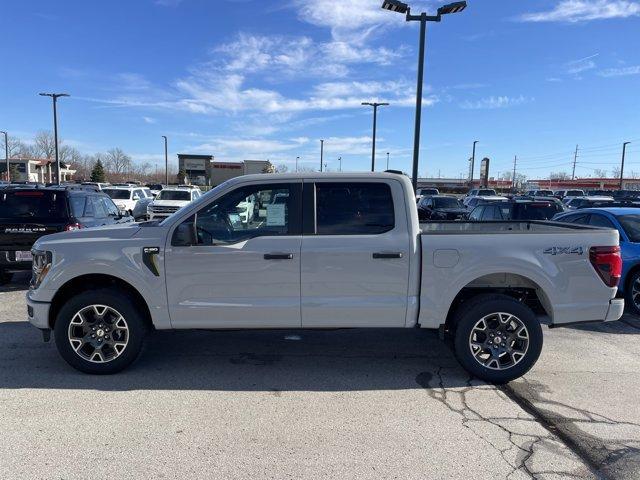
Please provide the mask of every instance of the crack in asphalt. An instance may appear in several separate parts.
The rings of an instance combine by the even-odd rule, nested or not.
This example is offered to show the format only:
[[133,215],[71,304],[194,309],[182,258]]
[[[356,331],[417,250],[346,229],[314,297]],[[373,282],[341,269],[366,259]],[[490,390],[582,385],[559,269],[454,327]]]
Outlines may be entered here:
[[[575,407],[556,400],[551,400],[541,397],[545,390],[545,386],[522,377],[519,381],[514,382],[503,388],[524,409],[551,427],[553,432],[557,435],[584,461],[594,468],[601,478],[621,479],[640,478],[640,442],[637,437],[628,439],[620,427],[627,427],[640,430],[640,424],[617,420],[588,410]],[[609,440],[589,433],[585,430],[584,425],[612,427],[616,430]],[[561,414],[553,411],[553,407],[558,407],[570,412]]]
[[[416,377],[416,382],[423,387],[431,398],[439,402],[451,411],[462,417],[462,425],[470,430],[478,437],[499,453],[511,470],[506,476],[507,479],[515,478],[518,474],[534,479],[539,479],[549,475],[557,475],[561,477],[581,479],[592,478],[605,478],[581,458],[552,431],[539,422],[535,416],[525,410],[526,416],[517,413],[513,416],[500,416],[484,415],[470,405],[467,393],[479,391],[478,387],[487,386],[486,390],[494,393],[503,400],[513,401],[510,395],[499,387],[479,383],[473,384],[473,378],[467,378],[465,387],[453,388],[447,385],[445,367],[440,366],[436,372],[437,380],[433,381],[433,375],[429,372],[423,372]],[[575,466],[570,470],[548,470],[535,470],[535,456],[543,451],[556,455],[561,455],[574,461]],[[491,425],[505,434],[509,446],[500,446],[496,440],[491,438],[482,430],[474,428],[475,424]],[[508,422],[512,422],[528,424],[532,427],[523,433],[514,425],[509,427]],[[532,431],[532,429],[542,430],[546,433]]]

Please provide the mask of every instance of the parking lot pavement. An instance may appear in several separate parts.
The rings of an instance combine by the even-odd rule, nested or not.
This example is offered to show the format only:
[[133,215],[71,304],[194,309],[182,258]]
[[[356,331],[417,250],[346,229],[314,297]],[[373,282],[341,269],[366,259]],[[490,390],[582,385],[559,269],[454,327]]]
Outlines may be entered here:
[[600,327],[546,330],[542,357],[533,372],[504,388],[470,380],[434,333],[426,331],[345,330],[309,332],[276,331],[256,332],[154,332],[141,359],[127,371],[113,376],[89,376],[74,371],[60,359],[53,345],[42,343],[39,332],[24,322],[26,277],[19,277],[16,285],[0,290],[0,478],[86,478],[98,475],[116,478],[419,478],[440,479],[545,478],[639,478],[640,411],[637,407],[640,322],[632,319]]

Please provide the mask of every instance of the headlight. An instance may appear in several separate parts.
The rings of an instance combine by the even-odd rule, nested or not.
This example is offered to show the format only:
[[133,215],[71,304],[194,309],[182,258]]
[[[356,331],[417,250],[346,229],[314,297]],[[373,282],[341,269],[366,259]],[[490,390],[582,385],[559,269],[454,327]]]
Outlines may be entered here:
[[52,252],[33,249],[31,252],[33,257],[32,268],[32,277],[30,283],[30,289],[37,289],[40,285],[50,270],[52,263]]

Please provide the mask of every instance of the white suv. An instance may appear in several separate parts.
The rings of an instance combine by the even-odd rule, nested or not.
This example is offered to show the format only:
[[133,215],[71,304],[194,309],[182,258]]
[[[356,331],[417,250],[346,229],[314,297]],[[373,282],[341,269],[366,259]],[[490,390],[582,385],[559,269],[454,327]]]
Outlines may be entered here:
[[164,219],[177,211],[181,208],[200,197],[201,193],[199,189],[193,188],[170,187],[162,189],[158,194],[153,202],[148,205],[147,212],[149,220]]
[[120,211],[127,212],[132,215],[139,201],[153,197],[147,188],[139,187],[110,187],[108,188],[103,188],[103,192],[110,196]]

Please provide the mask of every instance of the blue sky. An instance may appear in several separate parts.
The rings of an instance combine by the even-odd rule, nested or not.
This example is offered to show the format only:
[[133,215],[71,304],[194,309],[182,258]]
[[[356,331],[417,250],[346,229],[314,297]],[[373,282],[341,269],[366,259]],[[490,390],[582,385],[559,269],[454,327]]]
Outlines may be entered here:
[[[371,110],[359,105],[363,101],[388,101],[392,106],[379,109],[377,160],[379,169],[386,168],[386,152],[390,152],[390,168],[411,171],[418,25],[405,22],[402,15],[380,10],[380,0],[115,0],[108,2],[24,0],[4,3],[1,18],[0,129],[28,141],[37,131],[51,128],[50,101],[36,95],[42,91],[65,91],[73,96],[59,101],[60,136],[83,152],[92,153],[119,146],[138,161],[161,162],[163,158],[162,134],[170,137],[170,153],[210,153],[220,160],[269,159],[276,164],[294,165],[297,155],[306,166],[318,167],[320,138],[325,138],[325,159],[330,169],[338,169],[337,157],[343,157],[343,170],[366,170],[370,164]],[[531,178],[546,177],[550,171],[570,171],[575,145],[580,145],[577,174],[587,176],[597,167],[610,171],[619,161],[622,141],[634,141],[628,148],[628,170],[640,171],[640,2],[633,0],[469,0],[468,10],[428,25],[420,175],[465,176],[473,140],[479,140],[477,156],[492,158],[492,175],[511,169],[514,154],[519,156],[519,170]],[[432,11],[441,3],[430,1],[412,1],[413,11]]]

